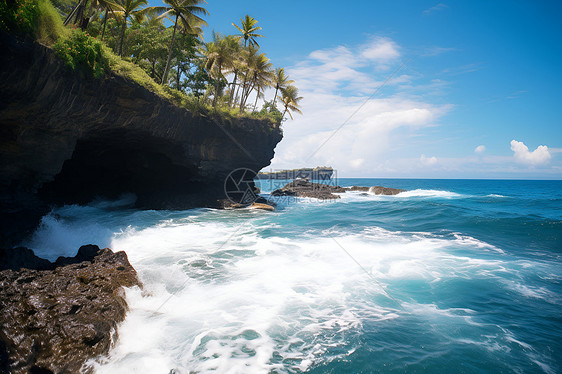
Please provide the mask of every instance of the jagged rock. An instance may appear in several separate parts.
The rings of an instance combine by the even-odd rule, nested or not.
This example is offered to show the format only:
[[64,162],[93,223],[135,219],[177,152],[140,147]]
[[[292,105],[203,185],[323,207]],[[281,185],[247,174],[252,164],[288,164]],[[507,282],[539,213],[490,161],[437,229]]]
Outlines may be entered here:
[[379,186],[366,187],[362,186],[354,186],[350,187],[347,187],[346,190],[353,191],[357,191],[368,192],[377,195],[395,195],[402,192],[403,192],[407,191],[402,189],[391,188]]
[[359,186],[345,187],[334,186],[325,184],[311,182],[305,179],[296,179],[280,189],[273,191],[270,195],[277,196],[285,196],[310,197],[320,199],[337,199],[341,197],[333,193],[343,193],[347,191],[360,191],[372,193],[378,195],[395,195],[406,190],[384,187],[380,186],[366,187]]
[[87,203],[98,196],[113,198],[129,191],[137,195],[137,208],[162,209],[184,209],[198,207],[219,207],[218,199],[225,198],[223,185],[227,175],[235,169],[246,168],[257,171],[269,165],[276,145],[282,138],[281,128],[269,121],[247,118],[224,118],[207,113],[197,114],[176,106],[134,82],[116,75],[97,80],[78,71],[73,71],[57,58],[52,50],[35,42],[21,40],[0,31],[0,179],[0,247],[11,247],[20,243],[23,238],[31,233],[52,204]]
[[141,286],[136,273],[123,251],[115,253],[108,249],[99,249],[96,245],[82,246],[74,258],[61,257],[54,263],[49,263],[50,270],[42,270],[47,264],[23,249],[3,252],[3,259],[11,260],[11,269],[0,271],[0,324],[2,328],[0,335],[0,372],[22,373],[78,373],[86,360],[106,354],[117,337],[116,325],[124,319],[127,307],[124,297],[123,287]]
[[276,209],[271,205],[263,203],[254,203],[249,207],[256,209],[258,209],[270,211],[274,211]]
[[291,196],[315,198],[323,200],[332,199],[339,199],[340,195],[336,195],[333,193],[341,193],[346,191],[343,187],[327,185],[325,184],[315,183],[302,179],[298,179],[289,183],[280,189],[273,191],[270,195],[277,196]]
[[351,187],[347,187],[346,190],[353,191],[357,191],[368,192],[370,188],[371,187],[357,186],[353,186]]
[[396,195],[402,192],[403,192],[407,191],[402,189],[391,188],[379,186],[372,186],[374,187],[370,187],[368,191],[373,194],[378,195]]

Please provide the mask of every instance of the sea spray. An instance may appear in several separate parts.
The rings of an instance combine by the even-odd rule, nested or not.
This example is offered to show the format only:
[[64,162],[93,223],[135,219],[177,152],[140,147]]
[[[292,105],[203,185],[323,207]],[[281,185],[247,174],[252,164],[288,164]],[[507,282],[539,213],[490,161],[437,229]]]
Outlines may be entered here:
[[[555,372],[561,367],[555,352],[561,350],[560,319],[562,273],[559,264],[560,223],[550,202],[560,198],[560,191],[553,187],[550,199],[537,198],[500,183],[470,188],[426,182],[425,191],[447,191],[463,198],[416,192],[411,196],[344,195],[338,202],[280,202],[276,213],[247,210],[221,211],[202,209],[181,212],[120,210],[106,207],[67,207],[55,211],[35,236],[41,250],[66,251],[63,239],[56,248],[43,239],[73,236],[86,227],[115,250],[126,250],[145,287],[126,290],[130,311],[119,331],[119,339],[108,357],[90,363],[97,372],[212,372],[257,373],[403,371],[441,372],[451,367],[488,371]],[[538,216],[528,216],[529,200],[543,208]],[[509,198],[488,197],[490,190]],[[543,237],[532,236],[539,226]],[[371,185],[385,184],[374,180]]]

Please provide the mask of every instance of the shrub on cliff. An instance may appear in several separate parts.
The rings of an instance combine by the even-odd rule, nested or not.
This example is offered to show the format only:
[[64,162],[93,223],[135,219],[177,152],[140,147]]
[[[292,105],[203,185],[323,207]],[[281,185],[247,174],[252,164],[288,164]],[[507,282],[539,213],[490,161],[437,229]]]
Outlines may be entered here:
[[12,33],[31,37],[45,44],[50,45],[54,43],[58,38],[67,34],[69,32],[63,26],[61,17],[51,3],[47,0],[8,0],[6,1],[0,1],[0,29]]
[[69,66],[74,69],[80,68],[92,73],[97,78],[104,76],[109,69],[109,60],[104,54],[101,42],[85,33],[79,30],[75,30],[69,37],[61,38],[53,47],[58,57],[62,59]]
[[21,34],[32,35],[36,25],[39,14],[39,10],[37,5],[37,1],[32,0],[28,1],[0,1],[0,28],[9,32]]

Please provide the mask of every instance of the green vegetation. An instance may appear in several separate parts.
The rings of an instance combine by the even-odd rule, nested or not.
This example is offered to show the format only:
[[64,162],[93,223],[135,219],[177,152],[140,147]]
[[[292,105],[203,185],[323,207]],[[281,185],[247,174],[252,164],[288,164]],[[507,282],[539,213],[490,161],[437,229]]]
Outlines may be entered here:
[[62,21],[58,12],[48,0],[15,0],[10,1],[0,1],[0,29],[16,34],[33,38],[45,44],[50,45],[60,38],[70,34],[70,31],[64,27]]
[[68,37],[64,38],[60,38],[58,42],[53,47],[57,55],[71,67],[75,69],[79,67],[91,71],[96,78],[103,77],[109,69],[109,61],[106,55],[103,51],[102,42],[96,40],[80,30],[77,30]]
[[[52,46],[58,56],[73,69],[78,69],[99,78],[111,72],[130,79],[179,106],[198,112],[228,120],[238,117],[268,119],[277,127],[287,115],[292,119],[292,112],[300,113],[298,90],[282,68],[275,69],[266,54],[262,52],[256,38],[262,38],[257,20],[247,15],[235,27],[239,34],[224,36],[214,32],[212,42],[203,42],[202,27],[207,25],[202,17],[209,14],[202,6],[205,0],[164,0],[165,6],[151,7],[146,0],[52,0],[56,7],[48,0],[2,0],[0,4],[0,29],[16,34],[34,38],[45,45]],[[271,101],[265,101],[265,92],[271,92]],[[258,99],[263,99],[265,105],[258,110]]]

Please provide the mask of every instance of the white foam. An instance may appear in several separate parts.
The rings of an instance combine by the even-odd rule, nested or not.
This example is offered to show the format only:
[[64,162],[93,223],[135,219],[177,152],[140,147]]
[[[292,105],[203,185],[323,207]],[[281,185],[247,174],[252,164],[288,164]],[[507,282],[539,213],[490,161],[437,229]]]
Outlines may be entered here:
[[449,191],[437,190],[416,189],[414,190],[402,192],[394,196],[402,198],[417,197],[422,197],[443,198],[458,198],[466,196],[453,192]]
[[130,310],[119,329],[119,339],[107,358],[89,361],[97,373],[147,372],[188,372],[263,373],[275,371],[280,373],[304,371],[320,362],[328,362],[342,357],[341,346],[351,353],[358,347],[350,345],[349,336],[360,335],[364,320],[382,324],[409,314],[430,322],[431,326],[446,333],[451,323],[476,328],[482,326],[474,311],[466,308],[441,308],[431,303],[416,303],[406,296],[402,299],[394,293],[392,285],[409,282],[430,287],[449,279],[467,279],[484,276],[495,279],[506,272],[506,258],[490,258],[489,252],[499,252],[494,246],[457,233],[454,238],[423,233],[407,233],[372,227],[354,231],[338,228],[297,232],[291,237],[275,235],[276,225],[263,213],[250,210],[225,211],[201,210],[178,213],[153,212],[109,213],[86,207],[67,207],[45,218],[45,226],[36,233],[35,243],[42,244],[45,252],[68,248],[75,251],[88,230],[114,250],[125,250],[144,285],[142,290],[135,287],[125,291]]

